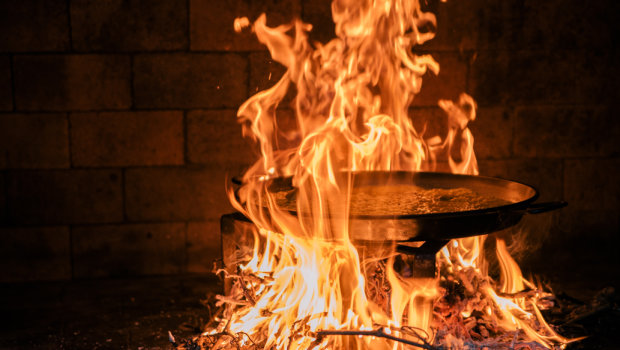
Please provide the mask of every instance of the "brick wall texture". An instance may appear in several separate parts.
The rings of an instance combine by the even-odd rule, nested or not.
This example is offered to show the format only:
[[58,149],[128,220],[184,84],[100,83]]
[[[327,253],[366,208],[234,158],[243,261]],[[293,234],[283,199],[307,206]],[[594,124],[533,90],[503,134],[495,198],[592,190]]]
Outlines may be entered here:
[[[268,13],[268,25],[279,25],[298,15],[315,26],[310,38],[324,42],[334,36],[329,0],[177,0],[45,1],[0,1],[0,282],[209,272],[221,249],[218,217],[232,210],[225,193],[226,180],[241,173],[256,157],[256,149],[242,135],[234,113],[243,101],[283,72],[250,33],[233,33],[233,18]],[[544,239],[549,242],[561,240],[570,249],[577,249],[584,240],[590,245],[618,242],[620,227],[620,124],[618,112],[620,58],[615,25],[619,4],[613,1],[450,0],[429,0],[424,5],[438,16],[437,38],[418,49],[434,55],[441,65],[441,75],[428,77],[414,105],[415,116],[436,115],[438,98],[454,98],[464,90],[478,101],[478,119],[471,125],[482,175],[498,176],[530,183],[539,189],[543,199],[565,199],[570,206],[545,217],[554,226]]]

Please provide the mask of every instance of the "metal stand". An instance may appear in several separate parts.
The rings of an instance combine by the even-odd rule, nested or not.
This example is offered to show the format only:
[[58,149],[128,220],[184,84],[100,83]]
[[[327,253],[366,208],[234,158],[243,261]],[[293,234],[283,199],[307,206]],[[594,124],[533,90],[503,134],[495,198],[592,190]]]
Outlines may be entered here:
[[[222,258],[224,265],[229,273],[235,273],[238,260],[238,251],[243,247],[252,247],[254,239],[253,231],[255,228],[252,222],[239,212],[228,214],[221,216]],[[450,240],[427,240],[419,248],[402,244],[396,244],[396,251],[406,256],[405,259],[400,258],[399,262],[407,264],[411,274],[411,276],[404,277],[423,278],[436,278],[438,273],[436,255]],[[225,281],[225,289],[227,293],[230,286],[230,281]]]
[[450,240],[430,240],[425,242],[419,247],[413,247],[400,244],[396,246],[396,252],[414,257],[411,266],[413,277],[420,278],[434,278],[437,274],[437,268],[436,255]]

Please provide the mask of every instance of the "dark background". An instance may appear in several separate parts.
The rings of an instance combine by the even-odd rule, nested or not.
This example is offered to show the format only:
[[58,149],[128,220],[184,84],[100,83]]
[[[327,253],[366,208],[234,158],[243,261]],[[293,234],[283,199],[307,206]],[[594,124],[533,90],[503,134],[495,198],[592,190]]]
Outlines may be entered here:
[[[282,71],[250,33],[237,34],[231,29],[234,17],[246,15],[253,19],[265,11],[271,25],[283,23],[298,15],[314,25],[313,38],[324,42],[333,36],[329,1],[274,0],[258,1],[155,0],[147,1],[22,0],[0,2],[0,282],[13,282],[208,273],[220,249],[219,216],[232,210],[225,195],[226,174],[237,175],[257,157],[235,120],[236,108],[253,93],[268,86]],[[528,220],[525,225],[527,247],[516,254],[531,272],[568,271],[570,279],[597,278],[600,285],[619,276],[609,264],[616,264],[620,223],[620,125],[618,111],[618,41],[614,35],[618,6],[616,1],[453,0],[446,3],[427,1],[425,7],[438,14],[438,37],[418,50],[432,53],[442,66],[439,77],[428,76],[413,110],[421,118],[439,114],[435,104],[439,98],[455,98],[464,90],[478,101],[478,117],[471,127],[482,174],[522,181],[538,187],[544,200],[565,199],[570,205],[561,211]]]

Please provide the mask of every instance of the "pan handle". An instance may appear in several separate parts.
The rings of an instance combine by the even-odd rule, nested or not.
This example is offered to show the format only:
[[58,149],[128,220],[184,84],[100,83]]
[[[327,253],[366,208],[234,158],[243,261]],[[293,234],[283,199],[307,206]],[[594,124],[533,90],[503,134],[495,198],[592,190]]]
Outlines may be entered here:
[[565,201],[552,201],[550,202],[534,203],[529,206],[526,210],[529,214],[538,214],[547,212],[553,210],[559,209],[565,207],[568,203]]

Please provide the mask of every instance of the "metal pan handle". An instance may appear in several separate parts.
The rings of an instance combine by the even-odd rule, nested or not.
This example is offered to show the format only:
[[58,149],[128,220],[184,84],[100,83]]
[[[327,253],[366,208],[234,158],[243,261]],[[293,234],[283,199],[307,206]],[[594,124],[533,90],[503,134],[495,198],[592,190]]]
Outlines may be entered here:
[[552,201],[550,202],[533,203],[526,209],[527,213],[532,214],[539,214],[558,209],[565,207],[568,203],[565,201]]

